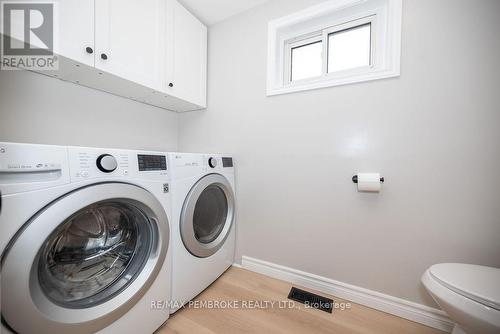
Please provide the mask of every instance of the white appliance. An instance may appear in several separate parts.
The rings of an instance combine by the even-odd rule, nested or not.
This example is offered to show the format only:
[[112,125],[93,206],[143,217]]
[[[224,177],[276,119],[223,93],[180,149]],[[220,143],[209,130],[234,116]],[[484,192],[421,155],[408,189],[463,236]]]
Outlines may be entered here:
[[22,334],[39,333],[151,333],[166,321],[170,313],[168,308],[153,309],[151,305],[163,305],[155,301],[170,301],[171,284],[170,217],[170,195],[168,189],[167,155],[161,153],[89,148],[0,143],[0,185],[2,204],[0,216],[1,292],[2,333],[9,329]]
[[173,256],[172,303],[171,312],[174,312],[214,282],[234,262],[235,240],[235,208],[233,159],[227,156],[194,154],[170,153],[172,201],[172,234]]
[[477,265],[454,263],[444,263],[431,266],[423,275],[422,282],[434,299],[456,324],[453,330],[452,334],[495,334],[500,333],[500,268],[495,268]]

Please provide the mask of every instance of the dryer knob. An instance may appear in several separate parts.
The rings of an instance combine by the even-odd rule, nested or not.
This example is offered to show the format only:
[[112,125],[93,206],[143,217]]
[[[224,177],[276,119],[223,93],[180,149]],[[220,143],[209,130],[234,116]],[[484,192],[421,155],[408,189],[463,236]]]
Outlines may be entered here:
[[208,162],[210,167],[213,168],[215,168],[217,166],[217,162],[216,158],[211,157]]
[[115,158],[112,155],[108,154],[103,154],[98,157],[96,162],[97,168],[101,171],[105,173],[110,173],[117,169],[117,162]]

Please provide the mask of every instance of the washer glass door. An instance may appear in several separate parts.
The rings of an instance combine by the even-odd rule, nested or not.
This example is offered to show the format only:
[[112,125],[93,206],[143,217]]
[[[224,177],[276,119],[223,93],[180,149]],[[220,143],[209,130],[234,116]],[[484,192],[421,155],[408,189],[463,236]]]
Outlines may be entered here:
[[213,254],[222,247],[232,225],[234,218],[234,195],[231,186],[224,176],[217,174],[210,174],[199,180],[193,187],[186,198],[181,215],[181,236],[186,249],[192,254],[198,257],[207,257]]
[[147,214],[132,204],[122,200],[109,200],[93,204],[82,209],[67,219],[46,239],[45,246],[42,248],[38,264],[38,274],[39,282],[43,292],[54,302],[64,307],[77,308],[86,308],[103,302],[122,290],[134,279],[144,266],[152,246],[154,235]]

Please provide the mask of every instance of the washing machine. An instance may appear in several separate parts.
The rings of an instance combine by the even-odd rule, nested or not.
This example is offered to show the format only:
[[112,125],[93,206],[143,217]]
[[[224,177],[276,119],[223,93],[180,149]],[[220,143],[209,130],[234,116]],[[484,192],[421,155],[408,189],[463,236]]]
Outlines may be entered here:
[[173,259],[172,298],[171,309],[172,313],[201,292],[212,283],[231,266],[234,260],[235,242],[235,204],[234,171],[233,160],[231,156],[196,154],[170,153],[172,201],[172,231]]
[[170,205],[168,159],[167,154],[106,149],[0,143],[0,188],[1,192],[0,235],[1,268],[0,272],[2,331],[22,334],[41,333],[152,333],[166,321],[170,313],[168,308],[164,307],[171,296]]

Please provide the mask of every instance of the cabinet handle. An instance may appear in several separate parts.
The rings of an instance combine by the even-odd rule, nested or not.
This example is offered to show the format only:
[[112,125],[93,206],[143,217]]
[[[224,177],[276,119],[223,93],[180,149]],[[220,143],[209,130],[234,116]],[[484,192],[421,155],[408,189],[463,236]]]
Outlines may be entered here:
[[93,53],[93,49],[90,47],[86,47],[86,51],[88,54],[92,54]]
[[169,83],[168,85],[169,87],[173,87],[175,85],[173,83]]
[[101,59],[106,60],[108,59],[107,55],[103,53],[101,55]]

